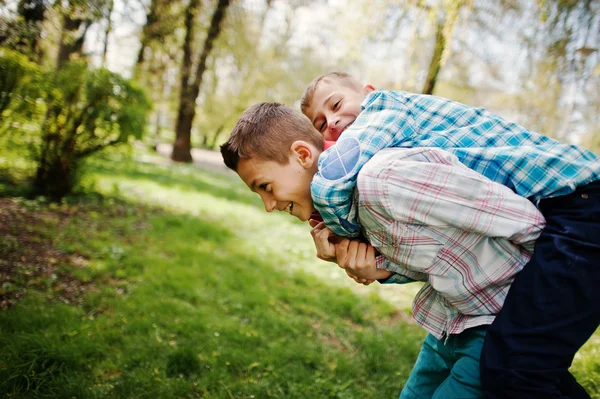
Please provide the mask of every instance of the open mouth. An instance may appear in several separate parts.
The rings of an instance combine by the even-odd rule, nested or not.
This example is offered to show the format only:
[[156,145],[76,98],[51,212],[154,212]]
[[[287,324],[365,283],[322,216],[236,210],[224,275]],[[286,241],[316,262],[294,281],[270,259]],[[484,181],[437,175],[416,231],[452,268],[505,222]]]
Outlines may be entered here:
[[283,210],[283,211],[288,213],[291,214],[293,209],[293,202],[290,202]]

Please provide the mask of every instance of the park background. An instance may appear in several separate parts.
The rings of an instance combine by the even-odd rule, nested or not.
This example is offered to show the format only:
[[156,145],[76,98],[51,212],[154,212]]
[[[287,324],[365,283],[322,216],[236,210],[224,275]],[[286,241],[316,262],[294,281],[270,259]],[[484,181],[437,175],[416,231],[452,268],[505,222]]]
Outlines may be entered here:
[[[411,319],[411,299],[419,286],[355,285],[337,266],[317,260],[308,227],[284,214],[265,214],[260,198],[249,191],[236,175],[224,168],[215,149],[225,140],[241,111],[257,101],[278,101],[297,107],[303,89],[314,76],[333,70],[346,71],[377,87],[433,94],[485,108],[546,135],[598,151],[600,147],[600,2],[589,0],[404,0],[191,0],[178,2],[163,0],[0,0],[0,398],[389,398],[398,396],[414,362],[425,332]],[[572,370],[594,399],[600,399],[600,335],[598,331],[575,358]]]

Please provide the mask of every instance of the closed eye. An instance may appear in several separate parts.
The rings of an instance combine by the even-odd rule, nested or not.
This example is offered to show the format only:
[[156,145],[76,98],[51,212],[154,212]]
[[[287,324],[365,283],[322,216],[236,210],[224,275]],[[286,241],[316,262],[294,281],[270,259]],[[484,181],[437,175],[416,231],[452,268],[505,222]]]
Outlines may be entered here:
[[322,132],[326,125],[326,122],[324,121],[322,122],[321,123],[318,128],[319,131]]
[[264,184],[259,185],[259,189],[260,189],[267,192],[270,191],[270,188],[268,184],[266,183],[262,183]]

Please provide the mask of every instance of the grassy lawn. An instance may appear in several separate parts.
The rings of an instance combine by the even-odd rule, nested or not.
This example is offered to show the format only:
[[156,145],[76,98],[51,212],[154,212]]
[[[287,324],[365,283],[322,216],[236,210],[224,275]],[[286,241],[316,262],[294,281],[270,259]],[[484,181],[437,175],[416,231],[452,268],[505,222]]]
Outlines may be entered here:
[[[0,240],[0,254],[11,261],[12,277],[1,284],[0,295],[18,297],[0,312],[0,397],[29,398],[397,398],[414,362],[425,332],[410,320],[410,300],[418,287],[365,287],[354,284],[334,265],[316,260],[307,226],[283,214],[266,214],[257,195],[251,193],[235,175],[188,165],[161,165],[115,157],[88,164],[89,181],[102,196],[90,194],[58,206],[17,198],[3,198],[0,217],[10,214],[13,225]],[[577,357],[573,370],[595,399],[600,399],[600,336],[598,332]],[[52,264],[44,273],[36,273],[35,265]],[[28,252],[34,248],[44,254],[43,259]],[[11,193],[10,187],[0,185],[0,192]],[[8,267],[5,259],[0,267]]]

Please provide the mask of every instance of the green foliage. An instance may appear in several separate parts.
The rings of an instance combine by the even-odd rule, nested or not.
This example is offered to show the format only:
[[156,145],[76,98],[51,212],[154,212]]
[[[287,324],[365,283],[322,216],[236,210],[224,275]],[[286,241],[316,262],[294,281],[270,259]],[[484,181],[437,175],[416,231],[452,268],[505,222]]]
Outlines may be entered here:
[[142,90],[134,86],[121,76],[104,69],[89,70],[84,64],[72,63],[59,71],[46,74],[42,97],[48,111],[42,127],[43,136],[62,145],[68,144],[74,157],[79,158],[90,154],[110,145],[125,142],[131,136],[138,138],[142,136],[145,126],[145,117],[150,105]]
[[[38,81],[39,71],[36,65],[31,62],[23,55],[15,51],[4,49],[0,49],[0,115],[3,120],[10,119],[10,115],[3,115],[12,107],[16,108],[20,111],[26,111],[26,108],[32,108],[30,104],[34,99],[36,92],[36,86],[35,82]],[[26,104],[30,106],[23,106]]]
[[36,58],[35,50],[36,44],[40,37],[41,31],[41,27],[40,23],[25,20],[21,17],[10,18],[0,16],[0,44],[4,47],[26,55],[32,58]]

